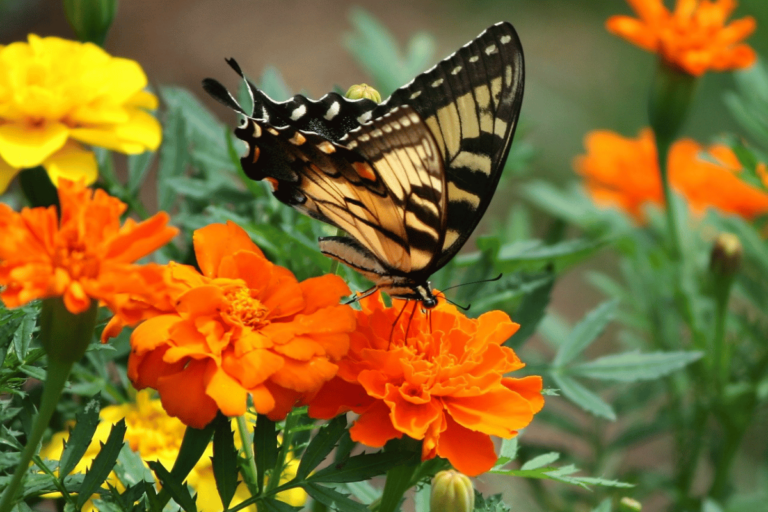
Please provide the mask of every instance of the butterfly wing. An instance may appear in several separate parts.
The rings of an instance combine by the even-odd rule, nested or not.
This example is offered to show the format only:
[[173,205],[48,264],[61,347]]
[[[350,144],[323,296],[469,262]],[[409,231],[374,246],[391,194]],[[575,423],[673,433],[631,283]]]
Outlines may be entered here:
[[349,132],[346,146],[334,143],[315,133],[300,131],[288,125],[276,127],[251,118],[235,134],[247,144],[248,152],[240,161],[249,177],[269,180],[277,198],[308,215],[343,229],[363,247],[381,266],[383,273],[399,275],[417,274],[430,266],[442,247],[445,222],[445,201],[442,160],[437,144],[427,127],[410,107],[403,106]]

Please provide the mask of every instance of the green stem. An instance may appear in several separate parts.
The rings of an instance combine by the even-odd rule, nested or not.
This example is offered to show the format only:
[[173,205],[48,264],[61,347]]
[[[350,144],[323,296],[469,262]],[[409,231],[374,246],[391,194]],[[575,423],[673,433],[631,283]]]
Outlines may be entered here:
[[237,417],[238,430],[240,437],[243,450],[247,463],[248,471],[244,473],[245,483],[253,495],[258,494],[257,471],[253,449],[245,414]]
[[20,460],[11,480],[0,501],[0,512],[10,512],[15,502],[15,498],[23,479],[29,468],[30,461],[35,454],[57,405],[74,362],[64,362],[51,358],[48,365],[46,381],[44,387],[40,407],[30,435],[22,452]]
[[745,427],[736,431],[725,430],[724,434],[724,447],[721,455],[715,463],[715,473],[709,496],[722,503],[727,498],[729,490],[728,488],[730,481],[730,472],[734,459],[738,452],[745,429]]
[[679,259],[681,255],[681,250],[680,239],[678,231],[677,214],[676,204],[674,200],[674,196],[669,179],[668,164],[669,149],[672,141],[664,139],[656,135],[657,142],[658,162],[664,196],[668,235],[670,237],[671,253],[674,259]]
[[267,486],[264,494],[268,494],[272,491],[277,488],[280,482],[280,478],[285,467],[285,462],[287,458],[287,454],[292,450],[292,439],[294,436],[296,427],[298,423],[301,413],[294,410],[286,416],[282,442],[273,471],[268,480]]
[[716,306],[715,329],[712,354],[712,367],[715,383],[717,387],[718,394],[722,395],[724,389],[728,382],[730,370],[730,360],[727,349],[725,331],[728,312],[728,304],[730,292],[730,283],[733,282],[729,279],[727,284],[719,288],[722,288],[716,291]]
[[387,473],[384,490],[380,501],[372,503],[370,507],[372,511],[385,512],[395,512],[404,494],[410,487],[412,476],[417,469],[417,465],[402,465],[390,469]]

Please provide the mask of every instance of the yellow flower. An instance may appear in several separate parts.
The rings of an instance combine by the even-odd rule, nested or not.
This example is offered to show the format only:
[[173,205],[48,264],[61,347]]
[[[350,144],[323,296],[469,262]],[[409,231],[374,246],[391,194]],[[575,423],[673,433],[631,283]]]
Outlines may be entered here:
[[[159,399],[153,399],[150,390],[137,392],[136,402],[104,407],[100,413],[100,421],[93,439],[84,456],[77,465],[72,473],[84,473],[100,450],[100,444],[106,441],[113,423],[125,418],[127,429],[125,439],[133,450],[138,453],[143,460],[159,460],[169,471],[175,461],[179,451],[186,427],[181,421],[166,414]],[[224,509],[217,490],[213,473],[211,458],[214,453],[210,444],[186,480],[196,493],[198,510],[202,512],[217,512]],[[41,449],[40,456],[45,459],[58,460],[62,454],[63,443],[68,437],[68,432],[60,432],[53,435],[51,441]],[[293,506],[303,506],[307,495],[299,487],[279,494],[279,499]],[[281,484],[294,478],[298,467],[298,461],[291,459],[281,477]],[[235,506],[251,496],[247,488],[242,482],[238,487],[230,507]],[[113,472],[107,481],[122,491],[124,487]],[[233,419],[232,425],[235,430],[235,443],[238,449],[241,445],[236,423]],[[99,512],[90,500],[82,510],[86,512]],[[255,512],[257,507],[251,506],[244,510]],[[47,497],[55,497],[59,494],[52,494]],[[248,419],[255,420],[255,416]]]
[[98,171],[94,154],[82,147],[82,143],[131,154],[157,149],[161,140],[161,127],[157,120],[143,109],[157,109],[157,97],[143,90],[147,84],[147,78],[139,64],[131,60],[113,57],[94,44],[70,41],[54,37],[42,38],[30,33],[27,42],[16,42],[0,48],[0,194],[4,191],[13,177],[22,169],[43,165],[55,185],[62,176],[75,181],[84,178],[88,185],[96,180]]

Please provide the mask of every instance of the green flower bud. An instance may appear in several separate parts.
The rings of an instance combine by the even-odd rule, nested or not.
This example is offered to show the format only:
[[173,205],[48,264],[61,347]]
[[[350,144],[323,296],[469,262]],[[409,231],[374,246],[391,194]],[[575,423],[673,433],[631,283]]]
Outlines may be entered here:
[[743,249],[740,241],[736,235],[727,232],[718,234],[712,249],[710,261],[710,271],[717,276],[732,277],[739,269],[743,253]]
[[631,498],[627,497],[623,497],[620,501],[620,510],[627,512],[639,512],[642,510],[642,506],[640,502]]
[[90,308],[80,314],[74,314],[67,310],[62,297],[55,297],[44,299],[40,317],[40,340],[50,360],[71,364],[80,360],[84,354],[93,337],[94,329],[98,307],[98,301],[92,299]]
[[352,85],[348,90],[345,96],[349,99],[363,99],[361,98],[369,99],[377,103],[381,103],[381,96],[379,92],[375,89],[367,84],[360,84],[356,85]]
[[437,473],[433,479],[431,492],[430,507],[431,512],[472,512],[474,509],[474,503],[475,499],[473,486],[471,480],[465,475],[454,470],[448,470]]
[[688,110],[693,98],[697,82],[696,77],[670,65],[660,59],[651,88],[649,102],[649,117],[650,125],[656,135],[658,145],[659,139],[669,142],[673,141],[686,118]]
[[114,19],[117,7],[117,0],[64,0],[64,7],[67,18],[74,30],[79,40],[85,42],[91,42],[103,47],[103,45],[109,29]]

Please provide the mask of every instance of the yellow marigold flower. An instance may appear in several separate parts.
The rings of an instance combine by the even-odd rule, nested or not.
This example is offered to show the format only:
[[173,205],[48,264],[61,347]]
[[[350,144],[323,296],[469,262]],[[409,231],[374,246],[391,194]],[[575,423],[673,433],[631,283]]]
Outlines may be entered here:
[[147,78],[139,64],[131,60],[113,57],[94,44],[70,41],[54,37],[42,38],[30,33],[27,42],[16,42],[0,48],[0,194],[4,191],[13,177],[22,169],[43,165],[55,185],[62,176],[74,180],[84,179],[88,185],[96,180],[98,171],[94,154],[82,147],[82,143],[130,154],[157,149],[161,140],[161,127],[157,120],[144,110],[157,108],[158,101],[154,95],[143,90],[147,84]]
[[752,48],[740,42],[756,29],[755,19],[749,16],[725,24],[727,19],[736,7],[736,0],[677,0],[675,9],[671,13],[660,0],[627,0],[640,19],[624,16],[611,16],[606,24],[608,31],[644,49],[658,54],[667,64],[698,77],[708,70],[722,71],[748,67],[756,61],[756,54]]
[[[136,397],[136,402],[104,407],[100,413],[100,421],[95,434],[84,456],[74,469],[73,473],[84,473],[100,450],[100,443],[105,443],[113,424],[124,418],[127,428],[125,439],[133,451],[137,452],[143,460],[159,460],[168,470],[173,466],[179,451],[186,427],[181,421],[166,414],[159,399],[153,399],[151,391],[139,391]],[[213,452],[211,443],[185,481],[197,492],[197,507],[202,512],[216,512],[222,510],[223,506],[219,497],[214,478],[211,459]],[[62,454],[63,444],[68,438],[68,432],[60,432],[53,435],[49,443],[41,449],[40,456],[45,459],[58,460]],[[302,506],[306,500],[306,494],[299,487],[278,494],[279,499],[293,506]],[[281,476],[281,484],[294,478],[298,467],[298,460],[290,460]],[[249,498],[250,494],[245,484],[240,483],[230,506],[234,506]],[[122,491],[124,487],[113,472],[107,481]],[[82,510],[86,512],[99,512],[90,500]],[[237,423],[233,419],[232,426],[236,433],[235,441],[237,448],[241,446],[240,438],[237,434]],[[244,510],[255,512],[257,507],[251,506]],[[46,497],[57,497],[60,495],[54,492]]]

